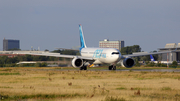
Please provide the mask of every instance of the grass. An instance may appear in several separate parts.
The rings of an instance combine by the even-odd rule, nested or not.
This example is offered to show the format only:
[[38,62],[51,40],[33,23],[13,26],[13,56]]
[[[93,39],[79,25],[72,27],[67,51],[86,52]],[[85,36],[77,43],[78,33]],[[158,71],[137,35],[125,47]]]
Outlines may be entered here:
[[165,91],[173,90],[169,87],[162,87],[162,90],[167,90]]
[[43,94],[29,95],[16,95],[12,96],[6,95],[2,96],[4,95],[0,95],[4,98],[2,99],[8,100],[12,100],[27,99],[46,99],[61,98],[67,98],[72,97],[70,98],[78,97],[82,97],[87,95],[81,95],[76,93],[74,94],[58,94],[60,95],[56,94]]
[[112,97],[113,96],[109,97],[107,96],[104,101],[126,101],[124,98]]
[[61,69],[56,67],[38,68],[27,67],[25,68],[0,68],[0,96],[1,96],[0,100],[3,99],[4,101],[15,100],[28,100],[32,101],[41,100],[49,101],[47,100],[59,101],[57,100],[69,101],[73,100],[78,101],[85,101],[83,100],[92,101],[141,101],[176,101],[180,100],[180,85],[179,87],[180,79],[180,72],[149,72],[127,71],[89,71],[91,70],[85,71],[80,71],[76,69],[71,68],[65,69],[66,68]]
[[126,90],[128,88],[122,87],[118,88],[115,89],[119,90]]
[[20,75],[20,73],[0,73],[0,75]]
[[[144,69],[148,70],[155,69],[172,69],[173,68],[161,67],[138,67],[128,68],[117,66],[116,69],[119,70],[125,70],[123,69],[130,70],[137,70]],[[107,66],[102,66],[100,67],[88,67],[87,71],[88,70],[103,70],[101,69],[105,70],[108,70]],[[58,69],[65,70],[63,69],[68,70],[79,70],[79,68],[65,67],[58,67],[54,69]],[[180,69],[180,68],[175,68],[174,69],[179,69]]]

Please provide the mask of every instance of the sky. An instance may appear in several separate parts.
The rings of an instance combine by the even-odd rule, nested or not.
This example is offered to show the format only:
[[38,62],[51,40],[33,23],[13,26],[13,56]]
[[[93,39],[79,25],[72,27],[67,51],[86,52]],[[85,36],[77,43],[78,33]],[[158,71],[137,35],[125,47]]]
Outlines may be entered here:
[[148,52],[156,50],[159,48],[164,48],[167,43],[180,43],[180,0],[0,0],[0,50],[3,51],[3,39],[15,39],[20,40],[20,50],[30,50],[32,45],[34,49],[38,49],[39,46],[42,51],[46,49],[52,51],[58,48],[71,48],[80,45],[79,30],[79,24],[81,24],[83,29],[85,39],[87,47],[99,47],[99,40],[109,39],[110,41],[119,40],[125,40],[125,46],[139,45],[142,51],[146,51]]

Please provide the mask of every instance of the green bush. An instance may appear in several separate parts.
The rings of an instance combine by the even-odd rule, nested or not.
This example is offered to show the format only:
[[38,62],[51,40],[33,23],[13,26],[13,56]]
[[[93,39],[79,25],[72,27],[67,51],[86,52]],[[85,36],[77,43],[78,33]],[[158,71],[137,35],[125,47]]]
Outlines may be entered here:
[[138,62],[137,58],[134,66],[136,67],[140,67],[139,60]]
[[46,67],[47,65],[47,63],[35,63],[37,64],[31,63],[27,63],[23,64],[20,64],[17,66],[22,67]]
[[37,63],[36,62],[35,67],[41,67],[41,63]]
[[178,65],[177,68],[180,68],[180,65]]
[[47,63],[41,63],[41,67],[47,67]]
[[145,61],[145,64],[149,64],[149,61]]
[[47,65],[47,63],[37,63],[36,62],[35,67],[46,67]]
[[158,64],[157,62],[156,67],[167,67],[167,64],[159,63]]
[[167,64],[161,64],[161,67],[167,67]]
[[24,64],[20,64],[17,66],[22,67],[34,67],[34,64],[26,63]]
[[162,64],[161,63],[157,63],[156,65],[157,67],[161,67]]
[[155,65],[155,63],[151,62],[147,64],[146,67],[154,67]]
[[179,64],[175,61],[173,61],[171,65],[168,66],[173,67],[177,67],[178,65]]
[[4,67],[4,64],[0,64],[0,67]]

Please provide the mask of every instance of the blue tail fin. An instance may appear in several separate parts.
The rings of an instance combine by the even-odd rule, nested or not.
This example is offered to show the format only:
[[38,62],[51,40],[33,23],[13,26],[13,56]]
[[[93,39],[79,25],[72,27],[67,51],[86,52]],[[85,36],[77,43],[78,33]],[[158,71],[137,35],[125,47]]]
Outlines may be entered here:
[[150,57],[151,61],[155,61],[152,55],[150,55]]
[[80,39],[80,45],[81,43],[80,51],[82,48],[86,48],[86,46],[83,33],[82,26],[80,23],[79,27]]

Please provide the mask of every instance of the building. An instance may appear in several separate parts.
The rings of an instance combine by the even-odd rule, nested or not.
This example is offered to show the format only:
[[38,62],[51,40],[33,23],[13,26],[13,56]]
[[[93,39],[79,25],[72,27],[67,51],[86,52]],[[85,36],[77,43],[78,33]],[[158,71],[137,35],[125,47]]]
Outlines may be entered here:
[[122,47],[123,49],[124,45],[124,41],[109,41],[108,39],[104,39],[104,41],[99,41],[99,47],[102,48],[115,48],[119,50],[121,50]]
[[159,52],[166,51],[172,51],[176,50],[177,51],[173,52],[167,54],[167,53],[159,55],[159,59],[157,60],[162,61],[167,61],[167,60],[171,62],[173,61],[177,61],[180,62],[180,43],[176,44],[177,43],[169,43],[165,45],[165,48],[159,48]]
[[3,51],[7,51],[11,49],[20,49],[20,41],[18,40],[5,39],[4,37],[3,42]]

